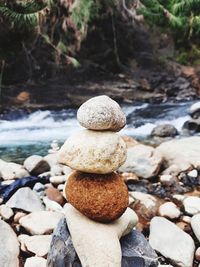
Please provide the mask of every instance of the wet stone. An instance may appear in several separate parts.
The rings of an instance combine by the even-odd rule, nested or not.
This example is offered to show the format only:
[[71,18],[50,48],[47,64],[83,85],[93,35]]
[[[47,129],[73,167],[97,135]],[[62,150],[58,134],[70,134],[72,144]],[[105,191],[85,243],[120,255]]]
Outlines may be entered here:
[[147,241],[143,234],[136,230],[132,230],[132,232],[124,237],[122,237],[120,242],[121,244],[123,258],[122,256],[122,266],[139,267],[154,267],[158,266],[158,259],[157,255],[150,245]]
[[131,180],[127,181],[126,182],[126,183],[128,187],[129,191],[136,191],[144,193],[148,193],[147,184],[148,186],[148,181],[144,180],[140,181],[136,181]]

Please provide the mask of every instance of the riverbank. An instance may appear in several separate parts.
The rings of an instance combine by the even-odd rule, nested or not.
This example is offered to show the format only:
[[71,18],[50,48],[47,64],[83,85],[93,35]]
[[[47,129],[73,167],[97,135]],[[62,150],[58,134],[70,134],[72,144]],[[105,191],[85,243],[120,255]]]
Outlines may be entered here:
[[120,103],[131,103],[135,101],[154,103],[160,103],[168,101],[176,101],[196,99],[199,98],[200,88],[199,78],[195,69],[191,67],[186,67],[173,63],[169,63],[163,69],[160,67],[151,71],[148,69],[135,68],[132,72],[127,72],[115,74],[95,73],[94,75],[87,70],[87,73],[76,70],[70,76],[70,72],[66,77],[62,76],[45,82],[36,84],[29,82],[22,84],[2,86],[2,93],[0,109],[0,113],[6,113],[12,110],[24,109],[28,112],[32,112],[39,109],[46,110],[46,109],[57,110],[64,108],[75,108],[91,97],[99,95],[106,94]]
[[[129,190],[130,201],[128,206],[135,211],[139,218],[139,222],[136,229],[146,237],[150,239],[150,243],[159,242],[159,246],[153,247],[158,253],[157,258],[161,264],[171,263],[171,266],[198,266],[199,262],[198,241],[200,235],[198,223],[199,217],[199,206],[200,196],[199,189],[200,181],[199,162],[200,146],[200,137],[192,137],[164,142],[155,148],[138,143],[131,138],[124,138],[127,144],[128,154],[126,162],[119,170]],[[24,266],[25,261],[39,260],[45,264],[52,237],[52,232],[65,212],[66,202],[62,194],[64,183],[71,172],[70,168],[57,163],[57,152],[52,153],[44,157],[31,155],[20,165],[0,161],[1,182],[0,187],[1,198],[0,213],[2,219],[7,223],[6,230],[7,238],[12,241],[9,246],[4,247],[4,253],[8,253],[9,249],[13,249],[11,262],[16,262],[19,255],[20,267]],[[160,231],[163,227],[167,237]],[[60,259],[64,258],[61,251]],[[62,251],[65,251],[63,242]],[[142,254],[136,257],[143,258]],[[20,251],[17,249],[20,244]],[[43,222],[41,225],[41,217]]]

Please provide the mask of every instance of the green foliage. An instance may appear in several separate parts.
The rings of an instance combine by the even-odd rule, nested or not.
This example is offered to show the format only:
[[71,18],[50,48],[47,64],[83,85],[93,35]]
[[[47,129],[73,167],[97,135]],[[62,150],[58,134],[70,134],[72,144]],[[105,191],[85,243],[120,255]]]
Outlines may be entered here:
[[182,51],[184,52],[181,52],[177,55],[176,60],[178,63],[185,65],[187,65],[188,61],[188,53],[186,51]]
[[178,53],[176,57],[176,61],[181,64],[186,65],[191,64],[195,65],[199,65],[200,57],[200,50],[197,46],[193,44],[189,50],[189,51],[183,48]]
[[2,91],[2,84],[4,69],[5,65],[5,61],[3,60],[1,61],[0,62],[0,68],[1,66],[0,71],[0,99],[1,101]]
[[64,41],[59,41],[58,45],[57,43],[57,48],[60,53],[63,54],[67,54],[67,46],[62,42]]
[[3,17],[11,24],[14,24],[15,27],[20,28],[31,28],[37,26],[38,22],[38,15],[39,14],[35,13],[24,14],[16,12],[15,11],[10,9],[11,8],[4,7],[0,7],[0,12]]
[[94,0],[80,0],[76,1],[76,4],[72,11],[72,19],[75,24],[77,29],[83,33],[85,33],[88,22],[89,22],[97,15],[98,9],[98,4],[96,4]]
[[32,0],[28,1],[14,1],[16,2],[10,1],[0,1],[0,15],[7,21],[15,28],[23,29],[29,29],[33,28],[37,26],[39,22],[39,13],[47,7],[53,4],[53,0],[37,1]]
[[[120,38],[118,34],[118,27],[122,21],[126,22],[133,21],[135,15],[143,14],[146,21],[151,25],[159,26],[173,33],[175,37],[176,44],[183,46],[186,44],[195,42],[199,40],[200,28],[200,0],[124,0],[125,2],[117,0],[75,0],[71,1],[41,0],[0,0],[0,16],[1,18],[0,23],[5,23],[7,29],[13,33],[15,38],[9,38],[13,44],[18,41],[17,49],[13,51],[13,45],[9,47],[6,43],[2,49],[4,55],[6,50],[10,50],[10,57],[3,57],[7,60],[15,57],[16,51],[20,53],[22,51],[26,56],[27,60],[31,70],[33,64],[35,69],[39,69],[42,60],[38,51],[42,50],[47,62],[52,65],[56,62],[56,66],[63,66],[67,63],[79,68],[80,64],[76,58],[77,53],[80,49],[82,42],[90,30],[98,30],[99,24],[103,25],[105,32],[107,31],[104,21],[113,23],[113,25],[108,25],[109,32],[111,36],[108,38],[113,38],[112,49],[114,43],[114,51],[117,60],[118,54],[118,39]],[[185,64],[194,58],[194,54],[199,58],[200,57],[198,53],[188,54],[187,49],[183,48],[177,56],[177,61],[183,64]],[[101,28],[100,34],[104,35]]]
[[198,16],[194,16],[192,20],[192,25],[196,33],[199,34],[200,32],[200,15]]
[[147,21],[152,24],[163,27],[169,27],[173,32],[175,34],[179,37],[179,39],[185,40],[189,40],[199,35],[200,31],[200,0],[151,0],[153,1],[145,0],[141,0],[142,6],[139,10],[144,16]]
[[[118,0],[76,0],[75,3],[73,10],[72,8],[72,13],[71,17],[76,26],[77,30],[78,30],[83,33],[87,32],[88,23],[95,19],[98,19],[100,16],[100,12],[104,7],[106,10],[106,12],[116,8]],[[128,0],[132,2],[134,0]]]
[[77,59],[76,59],[72,57],[68,57],[69,63],[73,65],[72,66],[75,68],[77,68],[81,65],[80,64]]

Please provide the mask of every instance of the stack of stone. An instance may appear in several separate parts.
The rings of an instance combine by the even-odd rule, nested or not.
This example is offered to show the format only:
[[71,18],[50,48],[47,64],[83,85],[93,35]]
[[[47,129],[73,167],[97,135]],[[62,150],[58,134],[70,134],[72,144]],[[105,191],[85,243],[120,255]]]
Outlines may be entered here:
[[[77,115],[78,120],[81,125],[86,128],[68,138],[60,150],[59,155],[59,162],[68,166],[75,170],[69,177],[64,189],[66,198],[70,204],[66,212],[67,222],[72,238],[73,243],[83,266],[121,266],[119,238],[130,231],[137,222],[137,217],[135,213],[128,208],[128,191],[126,186],[120,176],[115,171],[126,161],[126,144],[116,132],[123,128],[126,123],[126,119],[119,105],[109,97],[105,96],[99,96],[91,99],[84,103],[79,109]],[[111,241],[115,243],[109,246],[110,254],[105,251],[106,242]],[[91,238],[86,234],[88,225],[90,234],[93,228],[93,234]],[[89,253],[87,257],[87,249],[79,248],[88,243]],[[93,241],[96,246],[95,251],[91,252]],[[81,222],[84,227],[81,233]],[[78,238],[76,231],[80,232]],[[111,256],[117,252],[117,256]],[[102,240],[103,235],[106,240]],[[108,235],[112,232],[113,236]],[[117,239],[117,243],[113,240]]]
[[51,147],[48,151],[49,154],[54,154],[58,152],[59,151],[59,147],[58,142],[57,140],[53,140],[50,146]]

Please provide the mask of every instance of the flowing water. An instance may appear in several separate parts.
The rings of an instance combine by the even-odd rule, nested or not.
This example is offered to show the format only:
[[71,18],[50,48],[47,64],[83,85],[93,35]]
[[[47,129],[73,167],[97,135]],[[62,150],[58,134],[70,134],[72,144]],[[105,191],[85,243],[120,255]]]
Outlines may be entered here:
[[[0,158],[7,160],[12,160],[16,162],[22,162],[25,157],[34,154],[46,155],[52,140],[57,139],[60,144],[70,135],[77,131],[81,127],[76,120],[76,109],[66,109],[58,111],[41,111],[39,110],[31,114],[17,113],[8,114],[0,119]],[[129,135],[137,139],[142,140],[147,139],[153,129],[157,124],[169,123],[175,126],[180,132],[184,122],[189,118],[188,113],[188,109],[195,101],[187,101],[189,102],[156,104],[138,103],[123,105],[122,107],[127,117],[127,125],[120,133],[123,135]]]

